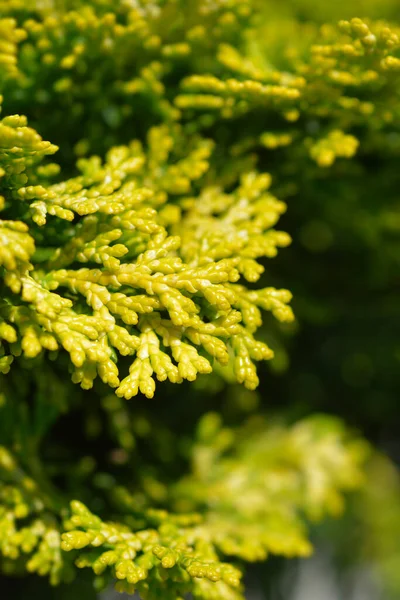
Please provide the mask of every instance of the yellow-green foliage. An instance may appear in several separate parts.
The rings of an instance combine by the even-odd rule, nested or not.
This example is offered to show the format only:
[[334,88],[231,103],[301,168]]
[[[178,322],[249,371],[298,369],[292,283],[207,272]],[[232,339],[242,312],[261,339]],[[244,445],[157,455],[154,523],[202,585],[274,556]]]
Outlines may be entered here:
[[[358,488],[362,479],[360,466],[365,456],[365,445],[349,439],[342,426],[332,418],[311,418],[286,429],[278,425],[269,427],[261,420],[250,421],[238,430],[223,427],[217,414],[209,413],[199,423],[197,437],[191,451],[192,473],[168,490],[169,502],[176,512],[146,507],[141,496],[121,487],[107,489],[110,501],[118,511],[120,522],[105,522],[90,512],[81,502],[73,501],[63,524],[54,515],[55,503],[16,465],[15,460],[5,448],[0,448],[1,487],[0,534],[1,552],[9,562],[23,556],[28,571],[50,576],[52,584],[70,579],[72,562],[79,568],[90,567],[96,576],[96,587],[101,588],[113,577],[120,581],[116,589],[133,593],[136,589],[145,598],[179,598],[189,591],[197,598],[241,598],[241,570],[218,560],[221,554],[249,561],[264,560],[269,553],[287,556],[308,556],[312,549],[306,535],[304,513],[313,520],[320,520],[325,514],[340,515],[343,503],[342,492]],[[11,570],[13,562],[6,563]]]
[[[6,118],[2,122],[5,187],[8,195],[4,208],[12,210],[11,204],[19,202],[26,222],[3,220],[1,262],[5,268],[4,283],[9,289],[2,311],[3,338],[11,344],[11,355],[35,358],[45,350],[53,352],[63,349],[69,353],[73,368],[72,380],[88,390],[97,374],[106,383],[117,389],[117,394],[129,399],[140,391],[150,398],[154,393],[153,373],[160,381],[179,383],[184,379],[194,380],[198,373],[210,373],[212,358],[226,365],[232,356],[236,378],[252,390],[258,382],[253,361],[271,358],[273,353],[266,345],[253,339],[253,334],[261,324],[260,308],[271,311],[281,321],[292,320],[288,291],[271,288],[250,291],[237,283],[241,275],[249,281],[257,281],[263,269],[256,259],[276,255],[276,248],[289,242],[289,236],[272,228],[285,206],[268,192],[270,177],[252,172],[243,175],[237,188],[228,195],[218,186],[205,186],[193,197],[194,183],[208,168],[210,143],[197,139],[182,157],[176,148],[183,145],[180,128],[151,128],[145,150],[137,140],[126,147],[115,147],[107,153],[104,163],[97,157],[77,162],[82,175],[53,185],[39,184],[40,176],[28,174],[44,154],[54,153],[55,147],[44,141],[18,117]],[[48,221],[49,215],[73,224],[61,234],[66,243],[54,249],[46,245],[46,232],[61,226]],[[119,380],[118,355],[133,356],[128,376]]]
[[[381,151],[399,120],[398,87],[400,37],[397,27],[357,19],[305,30],[298,40],[292,38],[293,24],[282,22],[282,31],[260,19],[258,3],[245,0],[72,1],[0,1],[0,87],[4,115],[0,123],[0,537],[1,569],[7,573],[33,572],[49,576],[51,584],[73,580],[77,568],[91,567],[98,590],[117,578],[120,591],[137,592],[145,599],[181,600],[188,593],[205,600],[242,599],[242,563],[266,559],[268,555],[307,556],[312,552],[305,522],[342,513],[343,493],[361,486],[364,445],[351,439],[335,419],[311,418],[286,428],[255,417],[239,427],[224,426],[221,417],[213,412],[200,419],[196,438],[176,433],[173,424],[159,424],[155,414],[142,418],[124,402],[138,395],[137,403],[155,396],[155,381],[181,383],[212,373],[254,391],[259,382],[255,362],[274,358],[265,333],[276,328],[268,312],[280,323],[293,322],[290,291],[273,287],[267,262],[291,242],[289,234],[275,228],[291,195],[299,191],[303,173],[316,180],[338,164],[350,175],[358,152]],[[146,456],[135,474],[108,475],[85,455],[76,467],[72,438],[56,457],[67,462],[73,484],[57,488],[40,455],[56,418],[70,410],[88,411],[86,437],[94,439],[106,420],[117,447],[115,463],[125,464],[139,456],[140,438],[151,438],[154,463]],[[168,463],[161,440],[179,448]],[[180,475],[162,473],[175,461],[183,466]],[[395,156],[400,146],[396,137],[387,151]],[[174,396],[167,398],[173,414]]]

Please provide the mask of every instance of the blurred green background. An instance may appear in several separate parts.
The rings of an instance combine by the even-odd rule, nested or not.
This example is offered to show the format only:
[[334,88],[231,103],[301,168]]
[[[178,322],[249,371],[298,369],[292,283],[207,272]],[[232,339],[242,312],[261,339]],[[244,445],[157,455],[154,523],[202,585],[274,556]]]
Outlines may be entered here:
[[[301,177],[300,193],[287,198],[288,210],[282,220],[282,227],[293,235],[293,244],[267,266],[279,286],[290,279],[297,324],[285,332],[286,341],[262,381],[262,394],[268,404],[295,417],[319,411],[340,415],[351,426],[360,431],[399,466],[400,460],[400,422],[398,409],[400,384],[400,210],[398,157],[361,154],[353,174],[336,167],[320,178],[296,172],[294,178]],[[254,598],[306,600],[383,600],[400,597],[400,503],[400,490],[396,468],[380,458],[370,469],[370,498],[355,499],[346,516],[340,523],[329,524],[315,532],[318,550],[314,559],[304,564],[285,565],[279,577],[274,560],[257,572],[263,584]],[[291,31],[297,45],[302,37],[312,39],[321,24],[356,17],[388,20],[398,24],[400,16],[400,4],[392,0],[353,0],[326,2],[311,0],[284,0],[280,2],[259,2],[264,16],[261,25],[265,32],[265,43],[277,48],[276,37],[281,37],[283,49],[286,34]],[[264,162],[280,160],[276,152],[273,158],[266,156]]]

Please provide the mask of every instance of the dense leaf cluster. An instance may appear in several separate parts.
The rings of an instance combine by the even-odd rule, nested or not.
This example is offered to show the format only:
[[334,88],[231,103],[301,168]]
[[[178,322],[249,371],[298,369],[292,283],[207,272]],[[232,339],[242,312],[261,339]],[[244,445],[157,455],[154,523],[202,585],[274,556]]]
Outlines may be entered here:
[[[283,16],[265,20],[266,7],[248,0],[66,1],[0,0],[0,84],[3,117],[0,124],[0,565],[6,574],[35,573],[48,576],[51,584],[71,583],[79,569],[90,568],[96,591],[117,580],[117,588],[149,600],[193,598],[237,600],[243,597],[243,563],[264,560],[271,554],[291,557],[311,554],[306,521],[342,513],[344,492],[360,487],[367,449],[332,418],[308,418],[286,427],[261,417],[256,362],[283,356],[284,334],[293,333],[292,295],[285,287],[307,279],[320,281],[321,259],[315,274],[297,257],[279,262],[275,275],[272,258],[292,241],[289,234],[274,228],[289,204],[289,232],[311,253],[320,256],[331,247],[336,230],[379,252],[376,267],[386,285],[398,260],[393,245],[380,243],[397,228],[394,163],[400,152],[399,110],[400,29],[382,21],[342,20],[338,25],[308,26]],[[326,320],[326,308],[311,306],[298,283],[301,318],[313,313]],[[369,198],[381,188],[385,191],[385,205],[359,204],[365,192]],[[368,159],[380,155],[379,178],[368,178]]]

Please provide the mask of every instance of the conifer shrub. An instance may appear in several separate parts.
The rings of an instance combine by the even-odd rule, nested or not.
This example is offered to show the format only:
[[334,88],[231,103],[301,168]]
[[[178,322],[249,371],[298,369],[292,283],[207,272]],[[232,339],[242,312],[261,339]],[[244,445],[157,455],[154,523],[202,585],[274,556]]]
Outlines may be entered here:
[[[6,578],[41,576],[46,586],[65,585],[70,598],[81,581],[89,581],[85,598],[115,583],[117,590],[152,600],[238,600],[244,596],[243,576],[247,563],[267,560],[268,556],[308,557],[312,551],[308,523],[342,514],[347,493],[364,488],[358,516],[374,541],[394,535],[383,522],[381,538],[369,516],[381,499],[372,483],[390,471],[392,507],[400,495],[396,470],[336,416],[309,414],[297,419],[269,409],[273,387],[263,361],[280,370],[298,333],[289,288],[298,291],[298,309],[303,327],[324,325],[337,310],[337,290],[346,294],[346,282],[332,266],[332,293],[327,302],[312,298],[312,290],[330,276],[332,240],[340,236],[343,256],[354,247],[364,251],[372,284],[390,288],[398,262],[398,198],[400,29],[385,21],[354,18],[324,25],[300,21],[289,1],[282,10],[250,0],[63,0],[1,0],[0,5],[0,81],[2,109],[0,135],[0,569]],[[388,545],[375,543],[371,554],[395,594],[397,555],[386,560]],[[350,361],[350,379],[366,372]],[[311,369],[313,360],[305,346],[301,351]],[[301,401],[292,390],[287,403]]]

